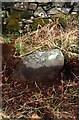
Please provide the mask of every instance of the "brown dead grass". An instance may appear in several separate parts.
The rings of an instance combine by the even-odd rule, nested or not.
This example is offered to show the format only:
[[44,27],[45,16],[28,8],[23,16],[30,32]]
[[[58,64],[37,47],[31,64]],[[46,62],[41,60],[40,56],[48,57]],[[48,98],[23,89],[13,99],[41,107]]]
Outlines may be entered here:
[[[43,51],[44,50],[48,50],[52,49],[57,48],[61,49],[62,51],[70,56],[73,55],[73,51],[75,54],[75,51],[78,51],[79,53],[78,48],[79,50],[78,44],[79,40],[78,39],[79,35],[77,23],[71,22],[73,23],[69,25],[68,28],[64,29],[62,28],[60,24],[56,22],[52,22],[51,24],[48,24],[41,28],[42,29],[37,29],[37,30],[27,35],[28,34],[24,35],[16,40],[16,43],[20,42],[20,49],[21,47],[20,51],[22,56],[27,55],[37,50]],[[23,52],[23,49],[25,49],[25,52]]]

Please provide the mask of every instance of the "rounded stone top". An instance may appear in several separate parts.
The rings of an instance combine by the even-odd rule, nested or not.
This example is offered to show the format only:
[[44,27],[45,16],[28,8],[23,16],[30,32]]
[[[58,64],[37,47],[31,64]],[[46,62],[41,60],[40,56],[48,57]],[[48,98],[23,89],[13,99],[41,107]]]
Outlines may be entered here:
[[59,66],[58,67],[62,66],[61,67],[64,65],[64,57],[62,52],[58,49],[54,49],[50,51],[45,51],[41,52],[37,51],[36,53],[31,54],[28,56],[23,57],[22,59],[24,64],[28,67],[30,67],[36,69],[42,67],[53,67],[51,66],[55,67]]

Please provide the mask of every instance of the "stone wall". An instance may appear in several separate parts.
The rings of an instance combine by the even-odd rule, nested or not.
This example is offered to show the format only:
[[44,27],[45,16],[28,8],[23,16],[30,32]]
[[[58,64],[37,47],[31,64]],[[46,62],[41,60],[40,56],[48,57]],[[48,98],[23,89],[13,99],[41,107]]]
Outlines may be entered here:
[[[35,17],[38,16],[42,17],[49,16],[55,14],[59,12],[62,12],[66,14],[70,13],[73,14],[79,13],[79,3],[77,2],[50,2],[52,1],[48,2],[50,0],[48,0],[44,2],[39,1],[41,0],[37,0],[40,2],[35,1],[37,2],[18,2],[14,3],[14,4],[13,8],[17,10],[26,11],[26,10],[30,12],[31,14],[32,12]],[[9,4],[12,4],[10,3],[5,3],[4,7],[5,5],[8,7],[10,7]],[[8,4],[8,6],[7,5]]]
[[[40,2],[3,2],[2,5],[3,14],[6,13],[6,15],[4,15],[3,20],[4,25],[3,25],[4,27],[3,28],[5,29],[5,25],[6,27],[8,22],[6,20],[7,17],[10,15],[7,13],[11,11],[9,10],[13,8],[14,11],[15,9],[15,13],[18,12],[19,10],[19,13],[22,13],[21,16],[20,26],[22,26],[23,32],[24,33],[28,32],[29,30],[29,24],[33,23],[35,17],[36,18],[47,18],[49,19],[49,22],[51,22],[51,18],[50,20],[49,18],[52,16],[58,13],[71,14],[78,14],[79,12],[79,3],[77,2],[42,2],[38,1]],[[12,24],[12,20],[13,21],[15,21],[15,17],[14,15],[14,20],[13,19],[8,21],[11,22],[10,24]],[[12,13],[12,15],[13,17],[14,13]],[[6,19],[5,16],[6,16],[7,16]],[[17,25],[12,25],[15,26]]]

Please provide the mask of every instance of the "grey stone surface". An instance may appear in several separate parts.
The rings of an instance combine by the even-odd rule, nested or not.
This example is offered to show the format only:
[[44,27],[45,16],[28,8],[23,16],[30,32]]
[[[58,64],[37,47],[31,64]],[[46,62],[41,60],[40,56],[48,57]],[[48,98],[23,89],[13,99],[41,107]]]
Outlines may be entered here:
[[79,12],[79,5],[75,6],[73,11],[75,12]]
[[30,67],[36,69],[41,67],[45,67],[43,66],[48,67],[53,66],[54,67],[59,66],[63,66],[64,62],[63,63],[64,59],[63,55],[59,49],[53,49],[55,50],[41,52],[37,52],[28,56],[23,58],[24,65],[25,63],[27,67]]
[[62,7],[64,4],[64,2],[55,2],[55,6],[58,7]]
[[[40,0],[35,0],[37,1],[33,0],[34,1],[27,0],[29,1],[25,0],[27,1],[21,1],[16,3],[6,2],[3,4],[4,8],[5,6],[7,10],[8,7],[12,7],[13,4],[15,6],[12,8],[23,11],[25,10],[29,10],[29,8],[32,12],[35,11],[34,14],[35,17],[45,17],[51,15],[56,14],[58,11],[63,12],[66,14],[70,13],[69,12],[73,7],[74,5],[74,9],[70,12],[74,12],[78,13],[79,11],[79,3],[75,3],[75,4],[72,2],[61,2],[57,1],[57,2],[54,0],[55,1],[49,0],[44,0],[46,1]],[[38,5],[38,9],[37,7]]]
[[71,8],[62,8],[62,10],[61,11],[66,14],[68,14]]
[[44,11],[42,7],[38,7],[34,13],[35,16],[44,17],[48,16],[47,15],[45,11]]
[[52,15],[58,13],[59,11],[55,8],[51,8],[51,9],[47,11],[48,16],[49,15]]
[[58,7],[56,9],[61,12],[62,10],[62,8]]
[[30,3],[29,8],[29,9],[34,10],[36,9],[37,5],[36,3]]
[[47,11],[50,9],[51,9],[52,5],[52,2],[51,4],[49,3],[48,3],[44,5],[43,8],[46,12]]
[[70,14],[76,15],[77,13],[78,12],[73,12]]
[[20,75],[21,74],[23,74],[25,80],[33,81],[37,81],[41,83],[41,84],[44,83],[45,85],[46,78],[48,82],[50,82],[57,79],[57,75],[61,72],[60,71],[64,64],[64,57],[62,53],[59,49],[54,49],[50,51],[38,52],[31,54],[28,56],[23,57],[21,62],[18,64],[17,71],[16,70],[17,75],[16,77]]
[[27,10],[28,8],[28,2],[22,2],[20,3],[16,3],[13,8],[19,10]]

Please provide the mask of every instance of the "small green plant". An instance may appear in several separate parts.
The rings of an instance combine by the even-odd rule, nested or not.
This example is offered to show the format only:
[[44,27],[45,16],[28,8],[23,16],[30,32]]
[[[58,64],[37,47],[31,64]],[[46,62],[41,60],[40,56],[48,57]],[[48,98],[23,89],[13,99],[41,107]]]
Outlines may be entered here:
[[60,39],[58,39],[57,43],[58,47],[62,48],[61,47],[62,43]]
[[4,39],[3,37],[4,42],[8,44],[12,42],[10,38],[9,37],[5,37]]
[[16,39],[20,36],[19,33],[17,33],[14,35],[14,39]]
[[38,26],[42,27],[50,21],[46,18],[42,19],[44,18],[36,18],[30,26],[31,30],[33,31],[37,30]]
[[26,50],[23,44],[21,43],[16,43],[14,46],[15,50],[20,53],[21,56],[24,56],[26,54]]
[[16,43],[14,46],[15,50],[19,52],[20,52],[20,43]]
[[20,17],[20,13],[19,12],[15,12],[17,11],[12,9],[11,12],[6,20],[6,24],[7,22],[6,26],[7,30],[11,32],[11,33],[15,32],[19,32],[18,31],[20,27],[19,25]]

